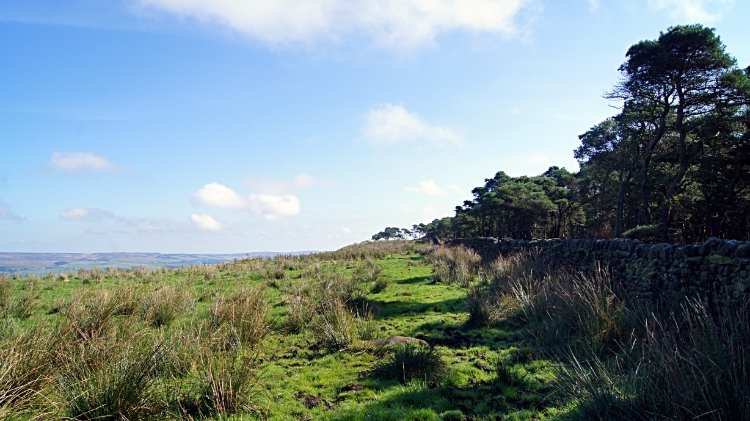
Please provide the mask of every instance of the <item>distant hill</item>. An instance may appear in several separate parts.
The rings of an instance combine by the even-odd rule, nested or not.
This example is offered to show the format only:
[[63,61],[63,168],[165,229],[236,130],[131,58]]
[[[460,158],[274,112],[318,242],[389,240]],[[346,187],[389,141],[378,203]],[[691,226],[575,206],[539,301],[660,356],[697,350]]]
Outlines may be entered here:
[[83,268],[88,269],[95,267],[104,268],[108,267],[117,268],[145,267],[147,268],[188,266],[198,264],[213,264],[251,257],[271,257],[281,254],[301,254],[314,253],[318,251],[300,251],[298,252],[261,252],[226,254],[189,254],[171,253],[167,254],[157,253],[24,253],[0,252],[0,273],[8,273],[19,272],[23,274],[32,273],[59,273],[73,271]]

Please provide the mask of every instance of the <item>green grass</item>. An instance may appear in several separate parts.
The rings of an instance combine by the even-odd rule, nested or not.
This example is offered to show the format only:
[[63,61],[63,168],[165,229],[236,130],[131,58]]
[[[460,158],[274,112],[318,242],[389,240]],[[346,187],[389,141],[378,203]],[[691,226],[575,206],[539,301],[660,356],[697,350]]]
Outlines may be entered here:
[[[457,279],[433,278],[433,269],[408,241],[351,246],[338,252],[308,256],[253,259],[207,267],[197,266],[179,269],[87,271],[24,280],[1,278],[0,361],[13,365],[8,371],[30,366],[36,371],[21,384],[0,376],[0,416],[27,419],[87,418],[87,414],[116,418],[117,410],[139,419],[383,420],[496,419],[558,419],[576,408],[572,400],[553,394],[559,363],[531,355],[526,345],[533,339],[513,311],[483,323],[468,323],[467,293],[478,284],[476,256],[468,255],[470,266],[461,266],[461,257],[445,253],[434,265],[446,264]],[[361,341],[405,335],[426,340],[433,349],[413,347],[372,349]],[[423,364],[416,375],[376,375],[379,368],[402,361],[434,361],[437,357],[438,365]],[[345,321],[333,327],[334,333],[345,332],[345,339],[328,340],[319,330],[321,319],[333,317],[325,304],[335,302],[335,316]],[[510,369],[512,382],[499,378],[504,367]],[[46,349],[42,354],[29,351],[41,345]],[[139,387],[124,388],[128,382]]]

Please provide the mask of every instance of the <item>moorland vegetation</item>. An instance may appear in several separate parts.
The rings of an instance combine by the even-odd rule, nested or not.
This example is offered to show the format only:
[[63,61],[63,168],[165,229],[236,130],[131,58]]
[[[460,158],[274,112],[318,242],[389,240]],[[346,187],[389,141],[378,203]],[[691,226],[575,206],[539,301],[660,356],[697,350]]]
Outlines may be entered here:
[[728,308],[721,314],[708,314],[698,300],[658,303],[637,300],[615,289],[605,273],[584,275],[553,266],[542,254],[520,253],[484,262],[473,250],[399,240],[363,243],[328,253],[239,260],[224,264],[173,269],[86,270],[58,275],[0,278],[0,419],[141,420],[253,419],[272,420],[323,419],[333,420],[656,419],[750,420],[750,338],[747,305]]

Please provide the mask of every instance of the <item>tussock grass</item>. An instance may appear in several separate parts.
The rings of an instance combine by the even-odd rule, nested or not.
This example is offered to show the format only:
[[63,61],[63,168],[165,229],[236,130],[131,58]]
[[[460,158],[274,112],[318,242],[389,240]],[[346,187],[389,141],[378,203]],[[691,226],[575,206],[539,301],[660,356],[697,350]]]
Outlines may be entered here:
[[456,283],[463,288],[468,288],[480,278],[480,269],[481,257],[471,249],[463,247],[454,247],[450,248],[446,247],[430,246],[425,245],[419,248],[418,250],[426,262],[434,267],[433,276],[434,281],[440,283]]
[[46,326],[38,325],[18,334],[7,335],[0,339],[0,418],[7,419],[11,414],[24,413],[36,409],[44,398],[43,393],[53,378],[58,356],[57,352],[60,336],[46,334]]
[[219,299],[207,313],[210,329],[216,329],[227,323],[233,328],[243,345],[251,348],[257,345],[270,331],[272,324],[268,316],[268,306],[264,294],[264,290],[260,287],[249,289],[242,289],[231,296]]
[[[486,269],[493,282],[487,288],[471,290],[466,299],[469,315],[469,325],[483,326],[492,325],[493,315],[503,313],[503,307],[514,308],[513,312],[526,326],[528,344],[542,357],[551,357],[562,362],[558,386],[562,394],[574,402],[577,419],[703,419],[718,420],[750,418],[750,356],[742,350],[750,348],[750,324],[747,304],[711,311],[701,302],[689,297],[667,306],[630,297],[617,290],[606,273],[580,274],[553,267],[539,253],[523,253],[496,260]],[[518,369],[508,364],[496,364],[498,382],[519,387]]]
[[[82,361],[70,361],[65,367],[63,374],[59,376],[59,389],[64,396],[66,417],[76,420],[155,420],[162,419],[167,409],[167,404],[160,390],[160,383],[154,374],[157,367],[161,365],[160,347],[148,348],[137,342],[131,343],[118,353],[117,350],[107,349],[105,355],[92,355]],[[89,349],[93,353],[103,353],[103,350]]]
[[425,382],[424,383],[442,380],[448,371],[448,366],[439,351],[435,349],[411,344],[407,344],[398,346],[381,362],[372,370],[372,376],[379,379],[388,380],[397,380],[401,383],[407,383],[414,380]]
[[[173,286],[168,286],[155,289],[151,293],[140,295],[141,302],[138,309],[141,320],[154,327],[161,327],[172,323],[194,307],[195,302],[191,295],[187,291],[181,290]],[[117,312],[120,313],[127,310],[124,306],[124,301],[119,301],[120,307]],[[124,292],[121,294],[128,294]]]
[[354,343],[356,339],[356,323],[355,316],[346,304],[346,303],[335,297],[321,303],[318,313],[313,322],[313,333],[315,338],[319,342],[326,348],[333,351],[344,349]]
[[258,370],[256,362],[257,355],[249,356],[243,355],[238,349],[233,352],[219,356],[211,353],[201,352],[197,367],[198,378],[193,387],[195,391],[192,395],[197,395],[193,400],[182,405],[182,411],[184,415],[196,414],[201,417],[208,415],[218,415],[223,419],[239,412],[255,412],[259,409],[258,402],[261,392],[259,385],[262,373]]

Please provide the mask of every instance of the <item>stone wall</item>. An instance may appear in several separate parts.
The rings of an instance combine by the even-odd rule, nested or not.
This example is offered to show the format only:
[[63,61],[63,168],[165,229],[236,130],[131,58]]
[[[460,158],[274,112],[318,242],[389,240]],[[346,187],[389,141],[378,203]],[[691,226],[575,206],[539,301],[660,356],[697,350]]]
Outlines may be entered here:
[[615,283],[626,290],[639,296],[654,299],[671,296],[697,293],[713,304],[724,304],[745,299],[750,293],[750,242],[717,239],[712,237],[702,243],[686,245],[670,244],[647,244],[637,240],[621,239],[612,240],[580,239],[561,240],[557,239],[531,241],[489,238],[473,238],[448,241],[446,245],[453,246],[462,245],[474,249],[485,261],[514,252],[538,250],[557,264],[586,272],[602,268],[611,274]]

